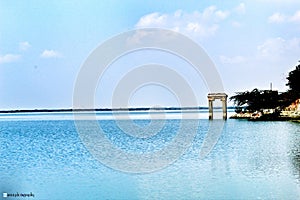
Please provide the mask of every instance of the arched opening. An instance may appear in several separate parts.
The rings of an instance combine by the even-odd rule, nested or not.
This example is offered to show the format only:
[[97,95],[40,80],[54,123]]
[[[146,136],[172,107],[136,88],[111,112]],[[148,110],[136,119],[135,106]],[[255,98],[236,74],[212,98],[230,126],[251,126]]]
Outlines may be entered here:
[[222,104],[223,115],[223,119],[226,120],[227,118],[227,99],[228,95],[224,93],[209,93],[208,96],[209,112],[209,119],[212,120],[213,118],[213,104],[214,100],[218,99],[221,100]]

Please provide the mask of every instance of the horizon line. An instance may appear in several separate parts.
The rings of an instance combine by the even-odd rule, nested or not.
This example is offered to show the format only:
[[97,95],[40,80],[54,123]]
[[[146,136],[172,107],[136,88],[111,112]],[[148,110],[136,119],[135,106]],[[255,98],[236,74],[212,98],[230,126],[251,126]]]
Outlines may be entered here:
[[[159,110],[195,110],[208,109],[208,106],[190,106],[178,107],[174,106],[176,107],[138,107],[118,108],[53,108],[55,109],[47,108],[27,109],[16,109],[4,110],[0,110],[0,113],[12,113],[31,112],[77,112],[96,111],[140,111]],[[234,106],[229,106],[226,108],[230,109],[234,109],[236,107]],[[220,106],[215,106],[217,107],[213,107],[216,109],[223,108]]]

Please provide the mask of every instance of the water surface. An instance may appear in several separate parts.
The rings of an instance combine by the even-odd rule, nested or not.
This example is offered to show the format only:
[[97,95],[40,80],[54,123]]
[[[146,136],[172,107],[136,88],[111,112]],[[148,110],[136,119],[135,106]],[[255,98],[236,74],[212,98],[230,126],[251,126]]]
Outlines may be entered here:
[[[11,117],[0,116],[0,154],[0,192],[14,193],[19,192],[27,193],[31,192],[35,194],[35,199],[300,199],[300,124],[291,122],[251,122],[243,120],[226,120],[222,133],[215,147],[210,154],[203,159],[199,156],[202,143],[208,130],[210,121],[205,119],[200,119],[198,131],[189,149],[177,161],[163,169],[150,173],[133,174],[121,172],[104,165],[91,155],[80,139],[73,121],[69,115],[62,116],[56,121],[53,115],[44,117],[27,114],[23,116],[10,114]],[[136,138],[122,132],[114,120],[108,119],[99,121],[99,125],[104,128],[106,136],[112,143],[124,151],[142,153],[151,152],[168,147],[168,143],[173,139],[181,123],[190,123],[190,120],[166,119],[164,127],[154,136],[147,138]],[[142,127],[148,126],[150,120],[135,119],[134,123]],[[91,122],[86,120],[87,126]],[[191,131],[187,129],[187,134]]]

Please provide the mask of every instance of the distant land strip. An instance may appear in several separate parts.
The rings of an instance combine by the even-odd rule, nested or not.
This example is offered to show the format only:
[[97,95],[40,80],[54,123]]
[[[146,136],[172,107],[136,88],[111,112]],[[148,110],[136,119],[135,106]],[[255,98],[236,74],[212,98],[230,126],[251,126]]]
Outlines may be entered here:
[[[44,112],[42,113],[49,112],[92,112],[97,111],[95,112],[108,111],[140,111],[159,110],[163,111],[166,110],[201,110],[208,109],[208,107],[159,107],[155,108],[143,107],[139,107],[137,108],[107,108],[87,109],[26,109],[6,110],[0,110],[0,113],[29,113]],[[235,107],[228,107],[228,109],[235,109]],[[214,109],[219,109],[222,107],[214,107]]]

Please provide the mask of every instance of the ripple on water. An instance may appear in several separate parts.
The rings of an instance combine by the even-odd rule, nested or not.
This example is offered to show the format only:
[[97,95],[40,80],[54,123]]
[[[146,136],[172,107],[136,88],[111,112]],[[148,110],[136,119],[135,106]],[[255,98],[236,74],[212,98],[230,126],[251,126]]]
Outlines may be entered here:
[[[202,199],[258,199],[297,199],[300,194],[299,174],[300,168],[300,128],[299,124],[287,122],[251,122],[240,120],[226,120],[221,136],[212,152],[203,159],[199,158],[200,149],[209,127],[209,120],[200,120],[198,132],[194,138],[192,146],[175,163],[157,172],[145,174],[128,174],[116,171],[101,164],[89,153],[81,141],[73,121],[69,120],[33,121],[0,121],[0,163],[0,185],[3,191],[32,191],[42,198],[47,199],[95,199],[99,198],[114,199]],[[180,125],[179,120],[166,120],[165,125],[158,133],[148,138],[137,138],[129,134],[125,134],[112,119],[98,122],[105,131],[106,137],[119,148],[129,152],[150,152],[165,148],[173,140]],[[145,120],[135,120],[134,123],[141,127],[148,127],[149,121]],[[185,131],[188,135],[191,130],[187,127]],[[130,122],[122,121],[125,125]],[[188,119],[182,123],[189,123]]]

